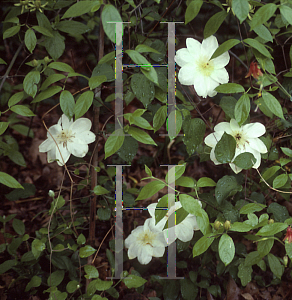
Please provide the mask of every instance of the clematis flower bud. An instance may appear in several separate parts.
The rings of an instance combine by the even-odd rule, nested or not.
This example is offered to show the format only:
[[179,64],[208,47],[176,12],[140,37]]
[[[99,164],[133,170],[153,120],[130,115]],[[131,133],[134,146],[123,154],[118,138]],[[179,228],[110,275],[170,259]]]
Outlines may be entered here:
[[292,230],[290,226],[287,228],[287,231],[285,236],[283,240],[284,241],[286,241],[286,243],[291,243],[292,241]]
[[263,76],[263,74],[259,68],[258,69],[258,65],[257,62],[251,62],[248,74],[244,77],[246,78],[250,76],[252,76],[256,79],[257,79],[261,76]]

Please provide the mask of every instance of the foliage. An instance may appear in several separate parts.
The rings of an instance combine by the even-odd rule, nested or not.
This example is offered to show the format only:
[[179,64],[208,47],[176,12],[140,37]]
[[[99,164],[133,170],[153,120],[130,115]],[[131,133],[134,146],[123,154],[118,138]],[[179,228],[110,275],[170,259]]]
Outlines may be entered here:
[[[139,3],[132,0],[105,2],[97,1],[22,0],[3,4],[1,67],[5,72],[0,81],[0,172],[1,197],[11,201],[28,200],[35,196],[37,184],[28,183],[17,174],[28,168],[28,157],[21,142],[24,137],[29,145],[37,145],[32,142],[39,128],[31,127],[37,120],[46,130],[63,114],[74,121],[84,116],[93,120],[93,131],[98,137],[85,158],[72,158],[64,165],[65,174],[61,185],[48,187],[50,193],[41,195],[50,203],[41,214],[47,219],[33,232],[28,232],[27,225],[19,214],[0,215],[2,242],[0,246],[0,274],[9,274],[24,285],[22,292],[50,299],[116,299],[135,290],[141,294],[149,288],[155,292],[148,299],[206,299],[210,294],[223,300],[228,292],[225,282],[231,277],[242,289],[253,280],[260,286],[278,285],[284,276],[292,277],[287,267],[291,267],[292,258],[289,202],[292,176],[291,169],[291,107],[292,47],[289,43],[292,23],[292,1],[212,0],[190,0],[179,2],[146,0]],[[176,241],[176,277],[164,280],[167,275],[167,252],[144,267],[129,258],[122,242],[109,235],[115,221],[123,214],[124,225],[131,208],[143,210],[147,199],[157,200],[158,196],[162,198],[155,215],[156,222],[165,217],[171,201],[180,201],[182,208],[176,211],[176,219],[181,223],[189,213],[195,216],[198,228],[189,242]],[[175,74],[170,71],[175,62],[170,60],[171,47],[185,48],[185,37],[193,37],[201,42],[215,34],[219,43],[210,58],[204,58],[204,65],[229,51],[230,61],[226,68],[230,81],[212,88],[215,96],[204,100],[198,96],[192,84],[188,87],[179,82],[174,83]],[[223,131],[215,149],[208,147],[203,139],[212,133],[215,126],[234,119],[240,127],[260,121],[267,130],[259,139],[268,150],[261,152],[260,168],[253,169],[253,153],[246,152],[236,155],[237,137]],[[99,243],[91,241],[91,226],[96,219]],[[138,225],[136,219],[123,228],[125,234]],[[175,38],[170,36],[170,25],[165,22],[185,22],[175,24]],[[229,166],[230,161],[242,171],[236,175]],[[123,270],[116,265],[117,257],[122,258]],[[120,211],[118,199],[121,195],[123,201]],[[89,208],[95,204],[93,219]],[[212,149],[219,165],[210,156]],[[123,171],[126,182],[119,182]],[[11,55],[4,56],[8,48]],[[97,151],[98,159],[93,158]]]

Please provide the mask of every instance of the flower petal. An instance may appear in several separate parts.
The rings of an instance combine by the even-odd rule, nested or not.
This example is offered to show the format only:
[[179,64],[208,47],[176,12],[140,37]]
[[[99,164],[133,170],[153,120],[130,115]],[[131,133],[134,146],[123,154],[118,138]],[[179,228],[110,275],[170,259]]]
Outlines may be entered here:
[[90,131],[83,131],[85,132],[76,133],[75,135],[74,142],[78,143],[79,144],[89,144],[95,141],[96,137],[94,133]]
[[232,131],[232,132],[236,132],[237,133],[241,128],[238,124],[236,120],[235,119],[231,119],[230,122],[230,127]]
[[52,138],[53,135],[54,139],[57,135],[61,133],[62,129],[61,125],[60,124],[56,124],[52,126],[51,126],[48,131],[50,132],[47,132],[47,136],[48,138]]
[[56,148],[56,159],[58,159],[58,165],[62,166],[68,161],[71,154],[67,149],[65,146],[64,148],[62,144],[59,144],[59,150],[56,146],[57,150]]
[[54,161],[55,159],[56,161],[56,151],[57,147],[53,147],[50,151],[48,151],[47,155],[47,159],[48,163],[50,163]]
[[[211,77],[208,77],[198,72],[195,74],[193,72],[192,76],[194,76],[194,87],[198,95],[204,98],[205,98],[208,96],[212,97],[216,95],[217,93],[214,89],[219,85],[218,83],[214,81]],[[191,76],[190,73],[189,76]]]
[[190,55],[195,58],[196,57],[201,55],[202,44],[198,41],[195,39],[191,38],[187,38],[186,41],[187,50],[188,50]]
[[39,145],[39,152],[47,152],[54,148],[56,145],[54,141],[50,136],[49,138],[48,138]]
[[175,57],[175,62],[181,67],[185,66],[186,65],[190,65],[194,64],[195,56],[190,53],[187,48],[182,48],[177,51]]
[[267,153],[267,149],[264,143],[258,138],[256,138],[250,139],[252,138],[248,139],[249,146],[254,149],[261,153]]
[[224,83],[228,83],[229,79],[229,75],[225,68],[220,68],[222,69],[216,69],[211,73],[210,77],[215,81],[222,84]]
[[206,39],[203,40],[202,43],[201,53],[207,56],[208,60],[209,60],[215,51],[218,47],[218,42],[216,37],[215,36],[211,36]]
[[214,127],[214,131],[217,132],[223,132],[222,134],[222,136],[225,131],[228,134],[232,134],[232,131],[230,127],[230,123],[226,122],[222,122],[218,124]]
[[212,148],[216,146],[216,145],[220,140],[224,133],[224,131],[216,131],[212,133],[207,136],[204,141],[207,146],[212,147]]
[[[180,69],[178,74],[178,78],[181,84],[188,85],[194,85],[194,81],[196,74],[196,67],[193,65],[185,65]],[[198,76],[200,76],[199,74]]]
[[70,122],[69,119],[64,113],[59,120],[58,123],[58,124],[62,126],[62,129],[68,129],[71,125],[73,122],[72,118]]
[[82,133],[86,131],[89,131],[92,125],[92,123],[89,119],[85,118],[80,118],[75,121],[75,122],[71,124],[70,131],[71,129],[73,133]]
[[230,57],[228,52],[226,52],[221,55],[217,57],[216,58],[211,60],[212,62],[213,60],[214,66],[215,69],[219,69],[223,68],[229,63]]
[[79,157],[83,157],[87,154],[88,150],[88,145],[86,144],[80,144],[76,143],[74,139],[72,140],[74,141],[68,141],[67,144],[68,151],[74,155],[74,156]]
[[245,134],[245,135],[248,139],[251,138],[257,138],[265,134],[266,130],[265,126],[262,124],[257,122],[255,123],[248,124],[243,126],[243,130]]

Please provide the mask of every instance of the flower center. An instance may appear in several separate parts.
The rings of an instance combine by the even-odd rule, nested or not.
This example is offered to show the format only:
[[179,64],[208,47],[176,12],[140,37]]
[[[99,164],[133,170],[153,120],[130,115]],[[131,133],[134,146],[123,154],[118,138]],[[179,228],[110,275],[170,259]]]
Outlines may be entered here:
[[240,148],[238,147],[243,146],[245,149],[245,143],[249,143],[248,142],[242,133],[243,132],[237,132],[233,134],[233,136],[235,139],[237,144],[237,148]]
[[208,60],[206,57],[202,57],[198,63],[198,68],[201,73],[205,76],[210,76],[214,70],[214,64],[212,60]]
[[148,231],[146,232],[144,232],[139,238],[141,242],[145,245],[147,245],[147,244],[151,246],[152,246],[153,239],[155,238],[155,233]]
[[67,142],[71,140],[71,138],[74,138],[74,136],[71,131],[66,130],[68,129],[63,129],[56,137],[56,141],[57,139],[58,144],[63,144],[63,147],[67,147]]

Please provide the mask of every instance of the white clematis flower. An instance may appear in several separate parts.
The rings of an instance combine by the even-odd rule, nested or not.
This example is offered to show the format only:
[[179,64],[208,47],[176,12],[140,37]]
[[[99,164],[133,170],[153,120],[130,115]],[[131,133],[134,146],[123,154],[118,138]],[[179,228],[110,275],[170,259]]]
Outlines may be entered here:
[[125,247],[128,248],[128,255],[129,259],[133,259],[137,257],[138,261],[142,264],[147,264],[151,261],[152,257],[162,257],[165,251],[166,243],[162,232],[153,231],[151,227],[151,219],[147,219],[143,226],[139,226],[132,231],[130,235],[126,238],[125,243]]
[[215,58],[210,60],[213,54],[218,47],[218,43],[215,36],[210,36],[201,43],[193,38],[186,38],[186,48],[181,49],[176,52],[175,61],[181,68],[178,74],[178,79],[182,85],[194,85],[194,88],[199,96],[206,98],[207,96],[212,97],[218,93],[214,89],[220,84],[226,83],[229,81],[229,77],[228,73],[224,67],[228,64],[230,58],[228,52],[226,52]]
[[69,119],[64,113],[59,120],[57,124],[50,127],[47,133],[47,138],[39,147],[39,152],[48,152],[47,159],[49,163],[57,159],[58,165],[63,166],[68,160],[71,154],[77,157],[83,157],[87,154],[88,150],[88,144],[89,144],[95,141],[95,134],[90,131],[92,124],[90,120],[86,118],[80,118],[73,122],[73,120],[69,121]]
[[[235,119],[231,119],[230,123],[226,122],[220,123],[213,128],[215,132],[208,135],[205,139],[205,144],[213,148],[212,149],[210,154],[210,158],[216,165],[221,164],[215,157],[215,148],[217,144],[225,132],[230,135],[234,137],[237,143],[235,153],[233,160],[240,154],[247,152],[252,153],[256,159],[256,161],[252,168],[259,168],[261,161],[261,153],[267,153],[267,149],[265,145],[259,138],[261,136],[266,132],[265,126],[258,122],[245,125],[240,127]],[[236,174],[243,170],[235,165],[235,164],[231,163],[229,165]]]
[[[184,242],[188,242],[193,238],[194,230],[200,230],[197,223],[196,216],[189,214],[186,217],[181,223],[172,227],[163,230],[164,227],[169,218],[169,216],[182,207],[181,202],[177,201],[174,206],[172,206],[164,217],[155,225],[155,210],[158,203],[152,203],[147,207],[150,214],[152,218],[152,225],[151,223],[152,228],[158,231],[162,231],[165,239],[168,245],[175,241],[174,236]],[[201,206],[202,206],[201,202],[197,200]]]

